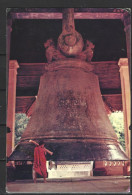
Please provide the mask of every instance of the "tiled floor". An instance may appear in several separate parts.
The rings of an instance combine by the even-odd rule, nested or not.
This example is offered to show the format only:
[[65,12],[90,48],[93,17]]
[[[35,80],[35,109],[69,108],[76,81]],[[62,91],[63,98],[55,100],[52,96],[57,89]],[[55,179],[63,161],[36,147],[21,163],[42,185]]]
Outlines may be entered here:
[[32,180],[20,180],[13,182],[8,182],[7,185],[6,190],[9,192],[41,192],[46,193],[57,192],[61,193],[66,192],[108,192],[128,192],[130,185],[130,179],[128,178],[114,178],[108,177],[105,179],[104,177],[100,178],[102,177],[97,178],[96,176],[96,179],[79,180],[79,179],[71,181],[71,180],[56,181],[52,180],[47,181],[47,183],[43,183],[43,179],[38,179],[36,184],[34,184]]

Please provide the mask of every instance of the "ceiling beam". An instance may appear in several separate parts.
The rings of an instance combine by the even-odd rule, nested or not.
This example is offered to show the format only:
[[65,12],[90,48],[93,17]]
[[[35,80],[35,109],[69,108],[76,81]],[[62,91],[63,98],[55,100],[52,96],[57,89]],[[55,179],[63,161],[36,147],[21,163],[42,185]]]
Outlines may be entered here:
[[[58,13],[54,12],[50,13],[46,12],[41,12],[37,13],[33,12],[28,13],[26,12],[21,12],[17,13],[11,13],[12,19],[62,19],[62,13]],[[91,12],[93,13],[87,12],[80,12],[76,13],[75,11],[74,15],[74,19],[119,19],[123,20],[123,16],[124,17],[123,13],[118,13],[102,12],[103,13],[97,12]]]

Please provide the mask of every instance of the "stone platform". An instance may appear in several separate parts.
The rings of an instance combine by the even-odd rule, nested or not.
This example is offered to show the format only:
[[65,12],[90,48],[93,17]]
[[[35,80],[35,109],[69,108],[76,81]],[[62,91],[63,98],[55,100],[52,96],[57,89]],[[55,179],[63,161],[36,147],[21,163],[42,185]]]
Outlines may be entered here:
[[43,179],[41,178],[37,179],[37,183],[35,183],[34,185],[33,180],[18,180],[14,182],[8,182],[6,188],[7,192],[17,192],[15,193],[24,192],[31,192],[38,193],[36,192],[51,193],[57,193],[81,192],[87,192],[85,193],[94,192],[104,192],[111,192],[115,193],[119,192],[124,193],[128,193],[130,188],[130,177],[128,176],[90,176],[92,177],[82,178],[76,178],[72,179],[68,178],[62,179],[47,179],[47,183],[43,183]]

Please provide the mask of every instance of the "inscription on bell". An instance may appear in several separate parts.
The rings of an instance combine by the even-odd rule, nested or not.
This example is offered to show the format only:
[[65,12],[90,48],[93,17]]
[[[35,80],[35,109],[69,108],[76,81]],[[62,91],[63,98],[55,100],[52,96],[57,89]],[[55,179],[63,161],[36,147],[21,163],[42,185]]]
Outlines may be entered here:
[[85,100],[81,100],[79,92],[78,95],[73,92],[72,90],[68,90],[57,94],[57,105],[59,109],[60,113],[57,115],[56,120],[62,125],[63,129],[75,128],[76,131],[80,129],[80,124],[78,123],[78,119],[80,115],[79,113],[82,113],[82,109],[85,114],[86,112],[87,106],[86,102],[83,101]]

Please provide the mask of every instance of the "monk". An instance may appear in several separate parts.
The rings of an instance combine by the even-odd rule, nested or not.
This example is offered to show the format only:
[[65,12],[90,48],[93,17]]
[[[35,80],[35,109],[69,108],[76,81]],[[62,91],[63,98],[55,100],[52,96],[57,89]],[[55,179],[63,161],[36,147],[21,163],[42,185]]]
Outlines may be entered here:
[[36,146],[34,150],[34,159],[33,168],[33,172],[35,172],[33,179],[35,184],[36,182],[36,173],[41,174],[39,175],[43,176],[44,180],[44,183],[46,183],[47,172],[46,165],[46,156],[45,158],[46,153],[49,153],[51,155],[54,153],[50,151],[43,146],[45,145],[43,141],[40,141],[39,144],[36,142],[32,140],[29,140],[29,142],[31,142],[35,144]]

